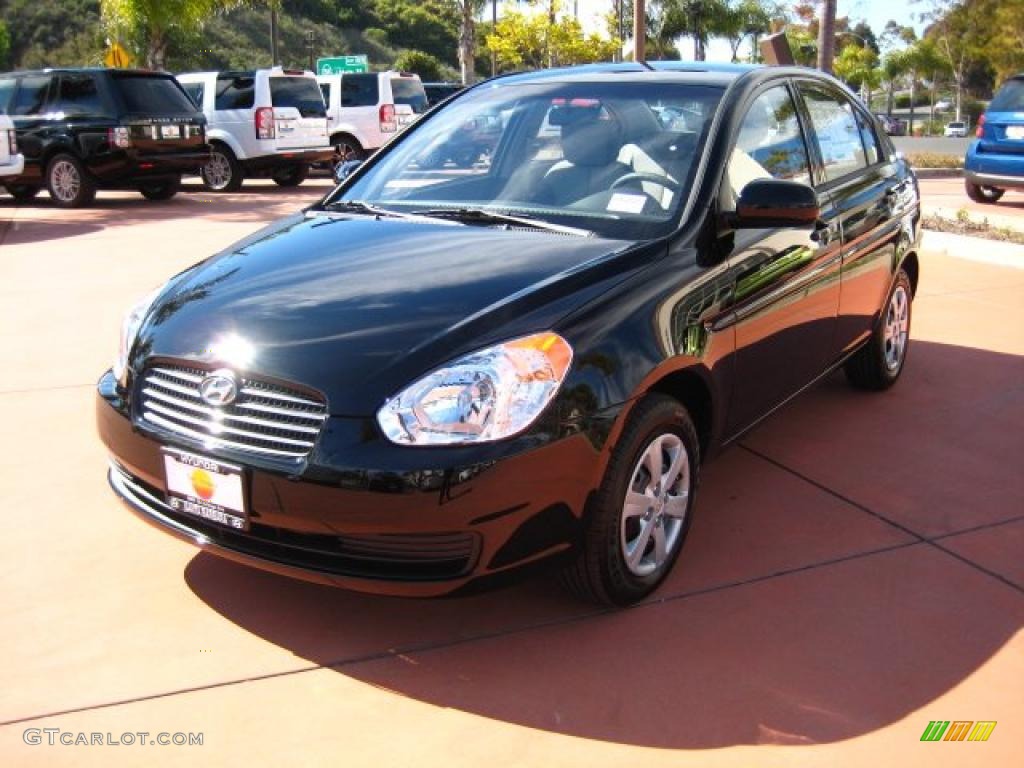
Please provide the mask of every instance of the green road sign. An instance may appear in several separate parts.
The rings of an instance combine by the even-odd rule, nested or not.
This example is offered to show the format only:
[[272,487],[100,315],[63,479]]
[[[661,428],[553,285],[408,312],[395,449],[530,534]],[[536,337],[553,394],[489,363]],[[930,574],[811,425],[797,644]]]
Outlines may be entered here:
[[351,55],[347,56],[342,56],[323,58],[317,59],[317,75],[326,75],[344,73],[360,73],[369,71],[368,60],[367,55]]

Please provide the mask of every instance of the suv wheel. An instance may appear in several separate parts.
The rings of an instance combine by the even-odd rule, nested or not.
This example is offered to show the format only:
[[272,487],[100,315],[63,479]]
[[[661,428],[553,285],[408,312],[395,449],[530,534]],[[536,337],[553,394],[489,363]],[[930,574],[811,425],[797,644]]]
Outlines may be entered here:
[[275,183],[282,187],[295,187],[301,184],[308,177],[309,171],[309,166],[305,164],[276,169],[272,174],[272,178]]
[[561,574],[564,585],[577,596],[590,601],[612,605],[627,605],[641,600],[659,586],[670,571],[681,550],[690,525],[698,481],[700,457],[696,431],[687,411],[676,399],[656,393],[647,397],[637,405],[612,453],[603,482],[588,511],[587,527],[577,559]]
[[989,204],[996,203],[1003,195],[1005,190],[993,187],[974,184],[966,180],[965,185],[966,193],[970,199],[976,202]]
[[14,184],[12,185],[7,185],[6,189],[17,202],[26,202],[35,198],[42,189],[36,186],[23,184]]
[[207,189],[217,192],[235,192],[241,187],[244,175],[241,166],[232,151],[224,145],[217,144],[212,147],[210,161],[201,168],[201,175],[203,182]]
[[883,310],[878,325],[867,344],[851,357],[843,367],[848,380],[855,388],[878,391],[885,390],[895,383],[903,370],[910,342],[912,287],[907,273],[901,268]]
[[181,177],[177,176],[159,181],[142,184],[139,188],[140,193],[148,200],[160,201],[172,199],[180,190],[181,184]]
[[354,138],[350,136],[339,136],[331,140],[336,154],[332,165],[336,166],[349,161],[365,159],[366,153],[360,143]]
[[46,182],[49,194],[57,206],[67,208],[81,207],[87,205],[95,198],[96,186],[78,159],[69,154],[61,153],[53,157],[48,164],[46,174]]

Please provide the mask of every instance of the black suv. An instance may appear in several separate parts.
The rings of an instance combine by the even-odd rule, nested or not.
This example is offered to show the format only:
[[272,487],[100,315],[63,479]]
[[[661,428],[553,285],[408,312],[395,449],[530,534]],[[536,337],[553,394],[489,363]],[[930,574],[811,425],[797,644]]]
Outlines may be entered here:
[[98,188],[137,188],[147,199],[162,200],[175,196],[183,173],[196,173],[211,157],[205,137],[205,119],[172,75],[145,71],[105,69],[63,69],[0,74],[0,111],[6,111],[15,124],[20,149],[26,159],[23,175],[5,178],[3,183],[17,200],[31,200],[45,184],[53,201],[60,207],[79,207],[91,202]]

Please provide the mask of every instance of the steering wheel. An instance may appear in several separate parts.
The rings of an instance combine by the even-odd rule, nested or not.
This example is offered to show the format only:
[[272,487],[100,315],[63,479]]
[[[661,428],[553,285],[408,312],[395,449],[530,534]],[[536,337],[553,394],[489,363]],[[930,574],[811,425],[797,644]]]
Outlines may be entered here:
[[680,191],[681,185],[668,177],[652,173],[636,172],[632,172],[624,175],[615,180],[610,186],[610,190],[614,190],[633,182],[650,182],[658,185],[674,193]]

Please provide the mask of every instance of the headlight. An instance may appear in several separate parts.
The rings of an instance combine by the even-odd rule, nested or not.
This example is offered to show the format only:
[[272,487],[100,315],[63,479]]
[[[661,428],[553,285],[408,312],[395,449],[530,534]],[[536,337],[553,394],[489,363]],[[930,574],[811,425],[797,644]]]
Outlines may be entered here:
[[466,356],[422,378],[391,399],[378,411],[377,420],[385,435],[395,443],[411,445],[446,445],[495,441],[518,433],[530,425],[553,398],[568,371],[572,358],[572,348],[558,334],[547,332],[508,341]]
[[124,385],[128,361],[128,357],[142,323],[148,310],[161,291],[162,287],[151,292],[142,299],[127,313],[122,322],[117,356],[112,368],[114,375],[118,382]]

